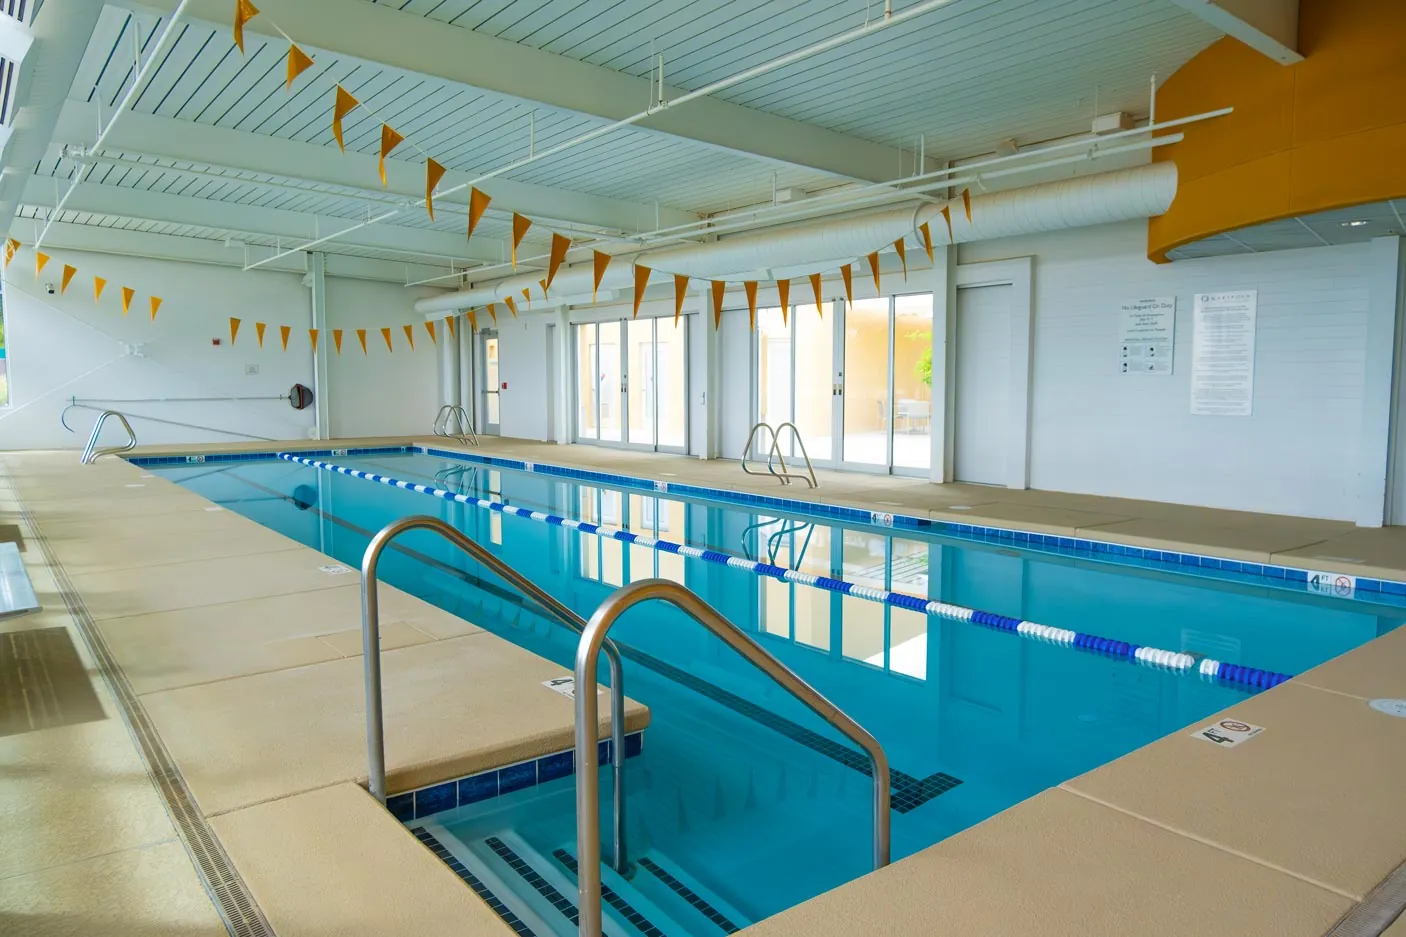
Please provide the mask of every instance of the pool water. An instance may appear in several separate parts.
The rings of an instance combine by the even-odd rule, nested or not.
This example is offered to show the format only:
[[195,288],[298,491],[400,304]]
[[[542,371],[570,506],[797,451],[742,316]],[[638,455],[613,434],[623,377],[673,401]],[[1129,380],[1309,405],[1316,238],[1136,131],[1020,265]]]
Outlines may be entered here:
[[[437,515],[465,532],[585,617],[622,583],[659,576],[686,584],[879,738],[894,770],[893,856],[909,855],[1032,795],[1242,700],[1249,690],[944,618],[633,544],[281,460],[152,468],[228,508],[356,567],[373,532],[407,514]],[[628,612],[612,632],[624,655],[627,693],[652,709],[643,752],[627,761],[629,877],[606,872],[608,933],[724,934],[819,894],[870,870],[870,782],[865,759],[818,719],[697,625],[669,606],[643,606]],[[1223,574],[1214,578],[889,529],[751,513],[736,506],[598,486],[418,454],[335,457],[336,464],[853,582],[1115,639],[1294,675],[1396,627],[1406,613],[1392,596],[1337,600],[1277,580]],[[418,834],[504,903],[525,933],[573,933],[575,834],[573,780],[567,777],[413,822]],[[381,558],[383,579],[559,664],[569,672],[576,636],[540,614],[508,586],[432,534],[414,531]],[[602,799],[609,810],[609,769],[604,769]]]

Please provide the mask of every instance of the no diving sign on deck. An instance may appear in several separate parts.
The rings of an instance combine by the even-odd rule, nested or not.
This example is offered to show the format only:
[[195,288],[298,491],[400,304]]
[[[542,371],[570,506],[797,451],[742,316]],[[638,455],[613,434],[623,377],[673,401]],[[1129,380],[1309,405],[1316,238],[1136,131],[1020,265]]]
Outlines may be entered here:
[[1226,748],[1232,748],[1262,733],[1265,728],[1230,719],[1224,719],[1195,731],[1191,735]]

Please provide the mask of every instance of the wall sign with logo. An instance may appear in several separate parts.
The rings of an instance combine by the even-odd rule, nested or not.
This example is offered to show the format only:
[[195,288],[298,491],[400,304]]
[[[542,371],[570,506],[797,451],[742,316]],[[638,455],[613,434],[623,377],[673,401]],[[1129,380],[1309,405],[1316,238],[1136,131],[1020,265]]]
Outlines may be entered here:
[[1171,374],[1173,370],[1173,355],[1175,331],[1175,297],[1159,297],[1126,302],[1120,308],[1118,351],[1119,373],[1130,374]]
[[1191,413],[1199,415],[1250,416],[1252,411],[1257,305],[1257,290],[1196,294],[1194,302],[1194,328],[1191,385]]

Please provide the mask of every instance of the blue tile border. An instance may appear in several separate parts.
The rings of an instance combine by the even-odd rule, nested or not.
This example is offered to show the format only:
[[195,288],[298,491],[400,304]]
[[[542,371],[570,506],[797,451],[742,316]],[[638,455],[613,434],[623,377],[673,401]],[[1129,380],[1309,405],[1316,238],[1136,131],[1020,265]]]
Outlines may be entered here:
[[[401,823],[410,823],[444,811],[476,803],[573,775],[575,771],[574,750],[565,750],[544,755],[537,758],[438,783],[388,797],[386,807]],[[627,733],[625,741],[626,758],[634,758],[643,753],[643,731]],[[607,738],[599,743],[598,761],[602,767],[613,762],[612,741]]]
[[[220,453],[162,456],[141,456],[127,457],[128,463],[141,467],[169,466],[238,462],[265,461],[277,459],[282,450],[276,449],[271,451],[239,453]],[[296,450],[301,455],[330,457],[399,454],[407,454],[419,451],[416,446]]]

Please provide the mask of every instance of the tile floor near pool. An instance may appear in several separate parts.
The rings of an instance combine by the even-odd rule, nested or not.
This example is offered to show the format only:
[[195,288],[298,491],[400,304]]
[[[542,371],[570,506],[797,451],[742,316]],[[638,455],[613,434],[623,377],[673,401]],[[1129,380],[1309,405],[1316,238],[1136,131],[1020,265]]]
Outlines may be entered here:
[[[90,687],[102,711],[0,735],[0,934],[219,934],[227,931],[192,864],[191,850],[253,900],[241,923],[252,934],[510,934],[506,925],[445,865],[366,793],[357,578],[333,559],[233,514],[135,465],[109,458],[89,467],[65,453],[4,453],[0,525],[16,525],[43,612],[0,622],[0,638],[38,629],[61,631],[86,669],[61,679]],[[1372,699],[1406,697],[1406,634],[1399,629],[1233,707],[1223,715],[1265,729],[1247,743],[1224,749],[1180,731],[1039,795],[928,849],[746,929],[757,935],[956,934],[1322,935],[1350,913],[1406,859],[1406,721],[1371,709]],[[382,586],[387,735],[391,790],[400,791],[563,750],[570,746],[572,704],[540,685],[562,669],[408,594]],[[786,488],[789,498],[1406,582],[1406,531],[1063,494],[821,472],[820,489]],[[774,481],[740,475],[737,464],[493,439],[475,453],[775,495]],[[404,439],[281,445],[285,448],[349,447]],[[631,702],[626,728],[644,728],[649,712]],[[171,779],[151,773],[166,762],[180,772],[173,801]],[[1378,933],[1389,918],[1350,933]]]

